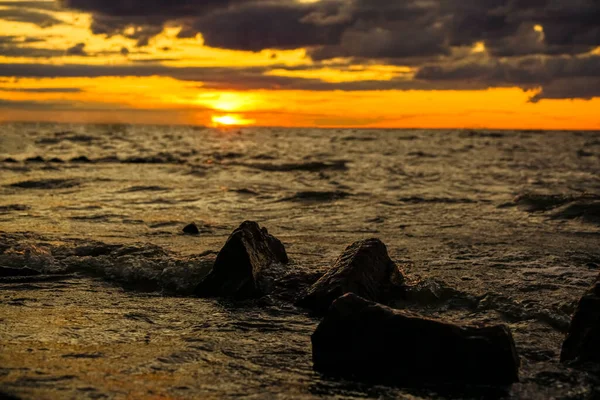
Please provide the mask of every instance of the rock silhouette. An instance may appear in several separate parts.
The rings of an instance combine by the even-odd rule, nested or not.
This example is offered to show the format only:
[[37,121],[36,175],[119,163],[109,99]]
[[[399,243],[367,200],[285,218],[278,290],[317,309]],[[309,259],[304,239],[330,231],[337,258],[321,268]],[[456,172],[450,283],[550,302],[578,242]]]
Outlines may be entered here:
[[31,276],[40,275],[40,272],[33,269],[27,267],[19,268],[10,267],[4,266],[0,266],[0,277],[16,277]]
[[507,385],[518,381],[519,362],[511,332],[506,326],[474,327],[460,326],[426,319],[372,302],[350,293],[336,300],[329,311],[312,336],[314,369],[327,375],[402,386],[475,384],[490,385]]
[[195,294],[200,297],[229,297],[240,299],[259,297],[272,291],[275,279],[284,274],[287,269],[283,264],[288,264],[288,257],[282,243],[276,238],[268,233],[267,228],[261,228],[256,222],[246,221],[232,233],[218,255],[211,271],[200,283],[195,290]]
[[331,269],[310,288],[305,296],[298,301],[297,305],[309,309],[318,314],[325,314],[334,300],[347,293],[351,292],[367,299],[379,302],[386,302],[391,296],[393,291],[398,289],[404,281],[404,276],[397,266],[389,257],[385,244],[378,239],[369,239],[352,243],[338,258]]
[[200,234],[200,232],[196,224],[195,223],[191,223],[183,228],[183,232],[186,234],[191,235],[196,235]]
[[573,316],[567,337],[562,346],[561,358],[561,362],[573,365],[579,365],[587,363],[600,363],[600,275],[593,286],[581,299]]

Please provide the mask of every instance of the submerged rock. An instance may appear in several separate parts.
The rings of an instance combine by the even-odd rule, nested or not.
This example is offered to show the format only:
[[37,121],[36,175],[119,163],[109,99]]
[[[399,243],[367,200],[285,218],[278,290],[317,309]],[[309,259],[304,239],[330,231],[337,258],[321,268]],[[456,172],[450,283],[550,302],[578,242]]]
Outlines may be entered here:
[[200,283],[195,290],[195,294],[200,297],[233,297],[239,299],[257,297],[267,294],[273,289],[274,280],[283,274],[283,264],[288,264],[288,257],[282,243],[276,238],[268,233],[267,228],[262,228],[255,222],[246,221],[230,235],[226,243],[219,253],[211,271]]
[[381,302],[386,302],[390,299],[392,292],[403,284],[405,279],[402,273],[397,266],[389,257],[385,244],[378,239],[370,239],[356,242],[349,246],[338,258],[332,268],[309,289],[306,295],[297,302],[298,306],[307,308],[319,314],[324,314],[335,299],[347,293],[351,292],[370,300]]
[[200,232],[196,224],[195,223],[191,223],[183,228],[183,232],[186,234],[191,235],[196,235],[200,234]]
[[511,332],[506,326],[472,327],[454,325],[423,318],[366,300],[350,292],[335,301],[325,319],[321,322],[312,336],[314,370],[334,376],[402,386],[460,384],[507,385],[518,381],[519,362]]
[[573,201],[573,197],[568,195],[558,194],[546,194],[526,193],[518,196],[514,199],[514,203],[525,211],[533,213],[536,212],[542,212],[554,209]]
[[567,337],[562,346],[561,359],[562,363],[577,365],[588,363],[595,363],[600,364],[600,275],[593,287],[582,297],[573,316]]

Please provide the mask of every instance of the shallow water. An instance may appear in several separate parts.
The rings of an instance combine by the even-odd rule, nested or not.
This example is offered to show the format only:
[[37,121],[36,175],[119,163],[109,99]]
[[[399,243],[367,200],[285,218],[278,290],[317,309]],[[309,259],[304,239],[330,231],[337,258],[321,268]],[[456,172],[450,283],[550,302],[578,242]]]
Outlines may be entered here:
[[[150,398],[383,398],[405,396],[430,399],[450,396],[446,393],[368,386],[330,380],[311,371],[310,335],[319,322],[280,297],[242,304],[192,298],[188,294],[205,273],[230,232],[245,220],[255,220],[284,242],[292,260],[291,273],[323,272],[349,243],[376,236],[386,242],[391,256],[414,282],[422,280],[422,300],[400,305],[426,315],[464,323],[506,323],[513,331],[521,359],[521,382],[509,389],[506,398],[580,398],[593,395],[594,378],[558,365],[559,348],[576,302],[598,274],[600,260],[600,134],[592,132],[522,132],[395,130],[227,129],[93,125],[13,124],[0,126],[0,266],[26,266],[50,274],[39,277],[0,278],[0,390],[26,398]],[[201,230],[200,236],[183,236],[181,228],[194,220]]]

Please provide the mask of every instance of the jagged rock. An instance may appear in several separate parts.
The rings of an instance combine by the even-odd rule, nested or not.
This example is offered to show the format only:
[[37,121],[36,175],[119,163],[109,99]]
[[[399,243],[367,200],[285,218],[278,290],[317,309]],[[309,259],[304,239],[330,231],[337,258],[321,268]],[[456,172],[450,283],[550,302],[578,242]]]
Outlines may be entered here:
[[390,298],[393,291],[398,289],[404,281],[404,276],[397,266],[389,257],[385,244],[378,239],[369,239],[356,242],[349,246],[336,261],[333,267],[310,288],[305,296],[298,301],[297,305],[311,310],[319,314],[324,314],[334,300],[347,293],[351,292],[370,300],[386,303]]
[[506,326],[473,327],[461,326],[435,321],[397,310],[366,300],[354,294],[350,293],[336,300],[312,336],[314,369],[327,375],[401,386],[476,384],[489,385],[507,385],[518,381],[519,362],[511,332]]
[[267,228],[262,228],[255,222],[246,221],[230,235],[226,243],[217,256],[214,266],[210,272],[195,289],[195,294],[200,297],[231,297],[239,299],[257,297],[267,294],[273,290],[274,280],[284,274],[287,269],[282,265],[288,263],[288,257],[282,243],[276,238],[268,233]]
[[582,297],[573,316],[566,340],[563,343],[561,355],[561,362],[566,364],[577,365],[588,363],[600,364],[600,275],[593,287]]
[[195,223],[191,223],[183,228],[183,232],[186,234],[191,235],[196,235],[200,234],[200,232],[196,224]]

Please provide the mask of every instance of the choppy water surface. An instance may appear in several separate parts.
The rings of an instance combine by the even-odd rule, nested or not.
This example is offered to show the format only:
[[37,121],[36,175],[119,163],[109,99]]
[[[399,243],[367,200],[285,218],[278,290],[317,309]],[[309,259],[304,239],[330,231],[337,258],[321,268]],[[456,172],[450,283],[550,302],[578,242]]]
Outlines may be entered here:
[[[505,396],[519,398],[580,398],[593,395],[594,378],[558,365],[560,346],[575,303],[600,271],[600,134],[591,132],[517,132],[396,130],[211,129],[183,127],[15,124],[0,126],[0,265],[28,266],[51,274],[40,278],[0,279],[0,390],[27,398],[234,398],[381,398],[408,396],[427,399],[449,396],[445,393],[368,386],[330,380],[312,372],[310,336],[318,322],[279,297],[243,304],[192,298],[188,294],[207,269],[230,232],[245,220],[255,220],[284,242],[292,261],[292,271],[323,272],[349,243],[376,236],[386,242],[391,256],[415,282],[421,279],[431,294],[415,304],[397,304],[425,314],[463,323],[506,323],[512,329],[522,361],[521,383],[513,386]],[[181,227],[194,220],[202,230],[200,236],[181,235]]]

